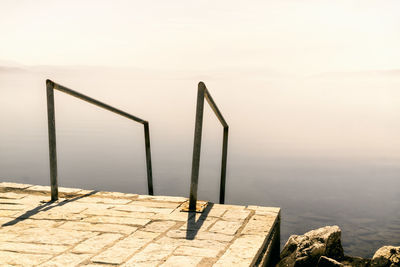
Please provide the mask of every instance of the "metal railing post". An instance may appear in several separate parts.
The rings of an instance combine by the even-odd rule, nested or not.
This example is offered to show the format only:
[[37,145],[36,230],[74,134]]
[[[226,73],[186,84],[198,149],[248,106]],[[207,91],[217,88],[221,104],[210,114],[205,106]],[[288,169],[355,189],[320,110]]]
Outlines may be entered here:
[[46,80],[47,107],[48,121],[48,128],[49,150],[50,172],[51,196],[51,201],[55,201],[58,200],[58,193],[57,172],[57,162],[56,143],[55,120],[54,94],[53,88],[54,84],[51,80]]
[[227,156],[228,138],[228,134],[229,128],[228,126],[223,128],[223,144],[222,153],[221,172],[220,191],[220,196],[219,200],[220,204],[224,204],[225,202],[225,192],[226,174]]
[[190,189],[189,210],[196,210],[197,195],[198,181],[199,170],[200,160],[201,144],[202,130],[203,119],[204,103],[205,87],[203,83],[199,83],[198,88],[197,100],[196,111],[195,123],[194,140],[193,152],[192,163],[192,168]]
[[225,201],[225,194],[226,172],[227,157],[228,137],[228,132],[229,127],[219,110],[203,82],[199,82],[198,87],[197,101],[196,110],[196,116],[194,138],[191,179],[190,190],[189,207],[189,211],[196,211],[197,195],[198,183],[201,148],[202,127],[203,121],[204,103],[204,99],[206,99],[208,103],[223,126],[224,127],[223,134],[222,160],[221,165],[221,170],[220,193],[219,201],[222,205]]
[[148,186],[148,191],[149,195],[154,195],[153,190],[152,171],[151,155],[150,144],[149,127],[149,123],[145,121],[144,126],[145,143],[146,159],[147,174]]

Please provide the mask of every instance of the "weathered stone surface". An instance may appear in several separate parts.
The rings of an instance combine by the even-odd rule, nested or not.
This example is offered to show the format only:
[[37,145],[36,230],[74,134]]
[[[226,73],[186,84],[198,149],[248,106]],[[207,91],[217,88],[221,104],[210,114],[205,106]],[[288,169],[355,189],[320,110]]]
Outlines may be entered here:
[[230,242],[234,237],[235,236],[216,233],[200,231],[196,233],[196,231],[187,231],[175,230],[171,230],[167,232],[167,236],[173,238],[180,238],[195,239],[199,239],[212,240],[224,242]]
[[81,254],[69,253],[65,253],[67,254],[62,254],[41,265],[41,266],[46,267],[57,267],[72,266],[76,266],[80,263],[87,259],[92,255],[88,254]]
[[15,234],[14,233],[0,232],[0,242],[9,241],[13,241],[15,236]]
[[142,230],[151,232],[162,233],[166,231],[172,227],[177,223],[173,221],[153,221],[145,226]]
[[82,221],[87,222],[104,224],[102,223],[111,224],[119,224],[128,225],[143,226],[147,224],[152,221],[150,219],[134,218],[130,217],[126,217],[106,216],[93,216],[82,219]]
[[179,230],[184,231],[188,230],[191,231],[207,231],[210,227],[212,225],[216,222],[217,219],[212,217],[208,217],[204,220],[198,220],[195,222],[190,221],[188,222],[186,218],[186,222],[179,228]]
[[105,233],[90,238],[81,243],[74,247],[74,248],[72,252],[77,253],[89,253],[94,254],[98,252],[102,249],[109,245],[113,244],[114,242],[122,237],[123,236],[119,234],[115,234]]
[[10,217],[17,214],[18,213],[20,212],[17,210],[6,210],[0,209],[0,217]]
[[164,202],[152,201],[143,201],[135,200],[130,203],[129,204],[129,205],[134,206],[152,207],[155,208],[174,208],[172,209],[178,208],[181,204],[181,202],[170,202],[162,201]]
[[57,254],[62,252],[68,249],[68,246],[63,245],[59,245],[37,244],[28,243],[16,242],[3,242],[1,243],[0,244],[0,250],[5,251],[19,252],[26,253],[30,253],[51,254]]
[[139,195],[137,199],[140,200],[160,201],[173,202],[182,203],[188,200],[188,199],[184,197],[164,196],[157,196],[143,195]]
[[14,201],[10,200],[0,199],[0,206],[2,210],[23,210],[28,208],[29,206],[21,204],[22,203],[17,203]]
[[1,263],[2,265],[21,266],[36,266],[52,257],[52,255],[40,254],[34,254],[20,253],[5,251],[0,251],[0,255]]
[[[117,265],[132,266],[211,266],[218,261],[219,266],[247,266],[252,265],[258,256],[270,231],[271,213],[260,214],[243,206],[210,204],[204,213],[181,212],[181,205],[187,202],[187,198],[173,197],[142,196],[113,192],[96,192],[71,188],[59,188],[63,192],[58,201],[49,202],[50,196],[49,187],[24,185],[0,184],[0,265],[45,266],[113,266]],[[251,235],[243,235],[244,228]]]
[[92,267],[111,267],[116,265],[108,264],[102,264],[90,263],[88,264],[81,265],[79,266]]
[[1,182],[0,185],[0,187],[8,188],[13,189],[25,189],[34,185],[29,184],[10,183],[8,182]]
[[211,247],[207,248],[202,248],[187,246],[180,246],[174,251],[174,255],[183,255],[190,256],[194,255],[202,257],[210,257],[215,258],[221,250],[221,249]]
[[45,196],[37,195],[25,195],[24,197],[13,201],[29,206],[36,207],[39,205],[43,204],[43,202],[49,201],[49,198]]
[[216,266],[228,266],[233,264],[235,266],[250,266],[254,263],[262,248],[265,241],[265,236],[247,235],[242,235],[233,242],[233,243],[216,263],[215,267]]
[[115,210],[121,211],[140,212],[158,213],[163,214],[167,214],[171,213],[174,209],[170,208],[156,208],[141,206],[135,206],[123,205],[125,206],[114,207]]
[[152,244],[147,245],[143,250],[136,254],[130,259],[126,262],[127,266],[131,265],[135,263],[143,262],[143,263],[147,262],[160,261],[167,258],[168,256],[172,254],[172,253],[175,248],[175,246],[171,245],[161,245],[156,243],[152,243]]
[[115,192],[99,191],[92,195],[92,197],[97,197],[112,198],[116,198],[118,199],[123,198],[134,199],[138,198],[138,196],[137,194],[123,193],[119,192]]
[[245,206],[235,205],[219,204],[213,204],[213,208],[216,209],[233,210],[241,210],[246,208]]
[[251,218],[244,228],[242,232],[244,234],[261,234],[259,233],[269,234],[274,223],[277,218],[277,216],[267,215],[269,216],[261,215],[255,215],[251,217]]
[[80,197],[89,197],[96,193],[98,191],[94,190],[91,190],[81,189],[81,191],[79,191],[76,195]]
[[192,266],[196,266],[202,259],[201,257],[191,256],[175,256],[175,255],[168,258],[168,260],[164,263],[159,266],[166,267],[173,267]]
[[317,267],[343,267],[345,266],[341,263],[333,259],[323,256],[321,256],[318,262]]
[[252,210],[254,210],[256,215],[267,215],[269,214],[276,215],[280,213],[280,208],[276,207],[271,207],[253,206],[251,205],[247,207],[247,209]]
[[140,248],[139,245],[145,245],[142,243],[138,243],[137,245],[130,248],[124,247],[121,245],[116,245],[109,249],[92,258],[92,262],[97,263],[109,264],[118,265],[123,263],[127,258],[133,254]]
[[137,230],[137,227],[129,226],[125,225],[111,224],[98,224],[82,222],[66,222],[66,223],[60,226],[59,228],[66,229],[84,231],[106,232],[113,233],[117,233],[128,234],[132,233]]
[[227,210],[222,217],[225,220],[244,220],[250,215],[251,211],[247,210]]
[[[39,212],[44,212],[48,211],[51,212],[70,213],[76,214],[81,212],[91,207],[90,204],[74,202],[70,201],[72,202],[65,201],[65,202],[56,203],[51,205],[52,206],[44,206],[42,210]],[[96,207],[100,209],[100,204],[97,204]],[[106,209],[106,208],[110,206],[103,206],[102,208]]]
[[37,185],[30,187],[29,190],[30,191],[48,192],[50,191],[50,186],[46,186]]
[[172,238],[164,236],[154,242],[155,243],[165,246],[174,246],[176,249],[179,246],[187,244],[184,242],[188,241],[192,241],[190,240],[182,239]]
[[[228,210],[229,209],[215,208],[217,209],[212,208],[212,209],[207,211],[207,218],[210,217],[214,217],[219,218],[223,216],[223,214],[227,212]],[[200,219],[204,216],[202,213],[198,213],[194,214],[196,221]],[[186,214],[187,217],[188,212],[181,212],[181,213]]]
[[251,266],[251,262],[253,262],[249,259],[243,259],[239,257],[236,257],[233,255],[229,257],[224,257],[224,256],[218,260],[215,264],[211,265],[214,267],[218,267],[235,266],[244,267]]
[[95,197],[84,197],[77,200],[78,204],[79,202],[88,203],[93,203],[112,204],[126,204],[131,202],[133,200],[129,199],[119,199],[113,198]]
[[78,192],[82,191],[82,189],[76,188],[60,187],[59,186],[58,191],[60,193],[73,194],[80,193]]
[[302,266],[316,266],[320,257],[324,255],[330,258],[338,260],[343,259],[344,256],[340,238],[341,238],[341,229],[337,226],[328,226],[310,231],[301,236],[295,235],[291,236],[285,245],[281,253],[281,261],[276,265],[279,267],[284,266],[288,267],[295,266],[297,267]]
[[241,222],[231,221],[220,221],[222,220],[218,221],[208,230],[211,232],[219,233],[229,235],[235,235],[240,227],[242,226],[242,223]]
[[179,221],[183,222],[188,220],[189,216],[193,216],[192,215],[186,212],[181,212],[177,210],[175,210],[171,213],[167,214],[163,214],[155,213],[157,214],[151,213],[151,214],[154,214],[150,217],[154,220],[162,220],[175,221]]
[[224,250],[231,244],[227,243],[213,240],[203,240],[199,239],[195,240],[185,239],[180,239],[165,237],[163,237],[156,241],[154,242],[164,245],[173,245],[174,247],[183,246],[188,246],[202,248],[211,248],[220,250]]
[[[141,262],[131,262],[130,260],[128,264],[128,262],[122,265],[122,267],[145,267],[154,266],[158,266],[163,262],[161,261],[155,261],[147,260],[149,261]],[[103,267],[106,265],[100,265]]]
[[13,192],[0,192],[0,198],[7,199],[20,199],[24,197],[24,195],[15,193]]
[[393,246],[383,246],[377,250],[372,258],[371,263],[371,267],[391,267],[400,266],[400,246],[397,247]]
[[93,233],[88,231],[79,231],[63,229],[53,228],[29,228],[19,232],[15,237],[15,241],[18,242],[40,243],[47,244],[58,244],[62,245],[64,244],[68,245],[75,244],[89,237],[97,235]]
[[71,213],[60,210],[49,210],[47,211],[43,211],[36,213],[32,215],[30,213],[26,214],[27,213],[21,214],[17,214],[19,218],[29,218],[41,220],[42,219],[56,220],[71,221],[79,221],[86,217],[84,214]]
[[3,226],[5,231],[16,229],[38,228],[53,228],[58,226],[64,222],[50,220],[46,220],[26,219],[8,219],[8,221],[3,224],[2,228]]
[[92,262],[111,264],[122,264],[128,257],[132,255],[145,245],[150,242],[160,234],[156,233],[140,231],[137,231],[131,235],[126,238],[119,241],[114,245],[103,252],[92,258]]
[[87,215],[107,216],[125,217],[138,218],[142,218],[149,219],[154,217],[155,213],[141,212],[123,211],[103,209],[88,209],[84,211],[83,210],[82,214]]

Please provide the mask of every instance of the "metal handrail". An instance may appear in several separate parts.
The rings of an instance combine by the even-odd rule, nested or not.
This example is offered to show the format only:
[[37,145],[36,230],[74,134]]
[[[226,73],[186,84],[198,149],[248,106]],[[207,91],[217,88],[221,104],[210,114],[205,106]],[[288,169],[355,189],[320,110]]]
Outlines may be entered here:
[[54,82],[48,79],[46,82],[47,102],[48,124],[49,147],[50,167],[51,198],[52,201],[56,201],[58,198],[57,167],[56,143],[55,120],[54,95],[54,89],[63,92],[107,110],[132,120],[140,123],[144,125],[145,148],[146,154],[147,177],[148,185],[148,194],[153,195],[152,169],[151,158],[149,128],[149,123],[144,120],[113,107],[92,98],[68,88]]
[[197,195],[198,182],[200,159],[201,144],[202,128],[203,121],[204,101],[204,97],[221,123],[223,127],[223,142],[222,153],[221,172],[220,191],[220,195],[219,200],[220,204],[224,204],[225,198],[226,167],[227,161],[228,132],[229,127],[215,103],[203,82],[199,82],[198,87],[196,114],[193,154],[192,164],[191,183],[190,188],[189,211],[196,211]]

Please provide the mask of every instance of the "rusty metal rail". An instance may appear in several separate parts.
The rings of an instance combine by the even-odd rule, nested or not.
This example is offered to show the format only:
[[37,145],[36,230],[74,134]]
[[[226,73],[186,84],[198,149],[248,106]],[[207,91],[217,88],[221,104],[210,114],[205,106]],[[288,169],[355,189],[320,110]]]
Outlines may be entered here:
[[146,154],[147,177],[148,185],[148,194],[153,195],[152,169],[151,158],[149,128],[149,123],[144,120],[113,107],[87,96],[63,86],[50,80],[46,80],[47,103],[48,123],[49,148],[50,166],[51,199],[53,201],[58,200],[57,164],[56,145],[55,119],[54,96],[54,89],[65,93],[102,108],[127,118],[140,123],[144,125],[145,148]]
[[201,144],[202,130],[204,107],[204,99],[206,99],[208,103],[221,123],[223,127],[223,141],[222,154],[221,169],[220,192],[219,200],[220,204],[224,204],[225,198],[226,169],[227,159],[228,133],[229,127],[222,115],[203,82],[199,82],[198,87],[195,128],[194,137],[193,157],[192,162],[191,183],[190,188],[189,211],[196,211],[197,195],[198,184],[199,170],[200,160]]

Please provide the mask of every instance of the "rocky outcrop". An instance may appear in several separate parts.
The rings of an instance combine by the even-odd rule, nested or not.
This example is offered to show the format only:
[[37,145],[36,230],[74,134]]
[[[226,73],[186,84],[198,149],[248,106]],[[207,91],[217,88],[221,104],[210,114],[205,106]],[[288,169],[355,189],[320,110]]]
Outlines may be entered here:
[[302,235],[292,235],[287,242],[281,253],[281,259],[277,266],[280,267],[295,267],[316,266],[322,255],[335,260],[340,260],[344,258],[343,249],[341,243],[341,229],[337,226],[327,226],[325,227],[310,231]]
[[370,265],[370,259],[367,259],[359,257],[347,256],[345,255],[344,259],[340,262],[346,267],[369,267]]
[[384,246],[377,250],[374,255],[371,262],[371,267],[391,267],[400,266],[400,245],[399,247],[389,246]]
[[358,257],[346,256],[344,255],[341,243],[341,229],[337,226],[327,226],[325,227],[310,231],[302,235],[292,235],[286,243],[280,255],[280,260],[276,266],[279,267],[338,267],[400,267],[400,247],[388,246],[382,247],[376,251],[372,259],[366,259]]
[[340,262],[325,256],[321,256],[318,262],[318,263],[317,267],[370,267],[370,259],[365,259],[360,257],[344,256],[344,257]]
[[318,263],[317,267],[343,267],[345,266],[341,263],[333,259],[329,258],[325,256],[321,256],[318,262]]

